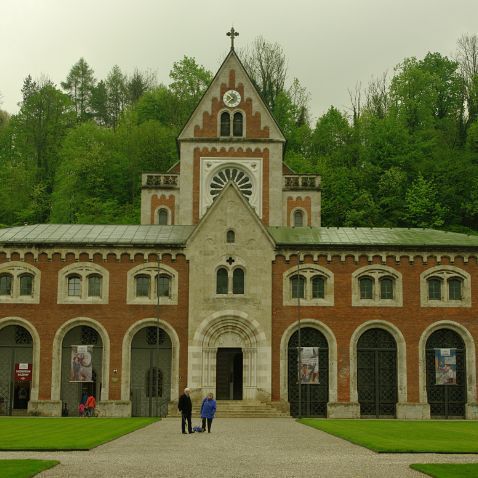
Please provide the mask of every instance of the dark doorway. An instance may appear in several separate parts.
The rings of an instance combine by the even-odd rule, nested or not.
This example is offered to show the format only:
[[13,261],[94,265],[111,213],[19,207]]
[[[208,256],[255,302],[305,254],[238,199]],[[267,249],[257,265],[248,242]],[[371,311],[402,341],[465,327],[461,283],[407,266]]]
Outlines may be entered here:
[[[448,329],[439,329],[430,335],[426,344],[426,375],[428,403],[430,404],[430,413],[432,418],[448,419],[451,418],[465,418],[466,390],[466,352],[465,345],[462,339],[455,331]],[[435,378],[435,348],[456,348],[456,384],[450,385],[437,385]]]
[[364,332],[357,343],[357,385],[361,416],[365,418],[387,418],[394,417],[396,413],[397,393],[397,353],[395,340],[391,334],[383,329],[375,328]]
[[241,348],[218,348],[216,363],[216,395],[218,400],[242,400],[243,392],[243,353]]

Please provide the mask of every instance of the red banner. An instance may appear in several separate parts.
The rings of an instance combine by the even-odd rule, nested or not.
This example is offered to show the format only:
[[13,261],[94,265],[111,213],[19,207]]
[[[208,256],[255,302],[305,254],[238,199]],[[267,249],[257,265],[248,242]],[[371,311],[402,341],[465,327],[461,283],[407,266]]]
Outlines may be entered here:
[[14,380],[17,381],[32,381],[32,364],[24,363],[16,363],[15,366]]

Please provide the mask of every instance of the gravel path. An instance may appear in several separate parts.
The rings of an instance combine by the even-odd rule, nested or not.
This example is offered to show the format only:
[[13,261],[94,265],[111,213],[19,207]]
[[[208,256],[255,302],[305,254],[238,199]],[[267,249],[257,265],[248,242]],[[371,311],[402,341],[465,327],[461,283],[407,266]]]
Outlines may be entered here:
[[256,477],[315,477],[366,478],[416,477],[425,476],[408,468],[409,463],[444,462],[457,463],[478,462],[478,455],[400,454],[378,454],[322,432],[300,424],[289,418],[259,419],[216,419],[213,423],[212,433],[185,435],[180,434],[180,419],[168,418],[87,452],[0,452],[0,459],[15,458],[59,459],[62,464],[37,476],[44,478],[59,477],[188,477],[219,477],[223,478]]

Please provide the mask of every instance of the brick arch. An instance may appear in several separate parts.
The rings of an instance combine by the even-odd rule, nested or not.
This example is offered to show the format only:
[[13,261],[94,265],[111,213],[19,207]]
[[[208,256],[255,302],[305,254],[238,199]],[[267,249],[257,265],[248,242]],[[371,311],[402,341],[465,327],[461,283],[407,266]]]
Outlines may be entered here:
[[465,344],[466,369],[467,383],[467,406],[473,404],[476,406],[477,397],[476,392],[477,381],[476,383],[476,355],[474,338],[466,327],[456,322],[447,320],[443,320],[434,323],[427,327],[423,332],[420,338],[419,343],[419,397],[420,403],[428,404],[426,385],[426,354],[425,352],[427,339],[436,331],[440,329],[449,329],[457,333],[463,340]]
[[60,400],[61,380],[62,347],[63,341],[67,333],[76,327],[84,325],[95,329],[101,337],[103,347],[102,362],[102,387],[100,401],[108,400],[109,396],[109,376],[110,354],[110,341],[108,333],[104,326],[96,320],[86,317],[78,317],[70,320],[61,325],[58,329],[53,340],[52,363],[51,400]]
[[38,400],[39,388],[40,366],[40,337],[35,327],[27,320],[20,317],[5,317],[0,320],[0,330],[11,325],[17,325],[26,329],[30,334],[32,338],[32,385],[30,393],[30,400]]
[[[300,322],[301,328],[309,327],[317,330],[323,334],[327,340],[329,353],[329,367],[328,371],[329,379],[329,402],[337,402],[337,343],[336,338],[332,330],[322,322],[315,319],[302,319]],[[298,329],[298,322],[296,321],[287,328],[282,334],[280,346],[280,396],[281,400],[288,401],[288,347],[289,341],[292,336]]]
[[406,344],[405,339],[402,333],[396,326],[389,322],[381,320],[372,320],[364,323],[357,328],[351,336],[350,345],[350,402],[358,402],[357,375],[357,343],[363,333],[374,328],[380,328],[390,333],[393,337],[397,346],[397,383],[398,403],[407,403],[407,375],[406,352]]
[[122,350],[121,393],[121,400],[130,401],[131,367],[131,348],[133,339],[137,332],[146,327],[159,327],[167,333],[171,341],[172,350],[171,369],[171,382],[170,399],[173,401],[178,399],[179,381],[179,360],[180,344],[179,337],[175,329],[168,323],[161,319],[155,318],[146,318],[136,322],[129,327],[123,338]]

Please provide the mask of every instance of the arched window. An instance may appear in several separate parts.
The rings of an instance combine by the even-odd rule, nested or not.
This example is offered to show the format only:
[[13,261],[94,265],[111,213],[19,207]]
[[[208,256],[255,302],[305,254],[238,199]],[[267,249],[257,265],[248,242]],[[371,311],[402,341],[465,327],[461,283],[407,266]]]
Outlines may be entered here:
[[294,298],[305,298],[305,279],[303,276],[299,275],[295,275],[290,278],[291,285],[291,297]]
[[393,278],[389,277],[385,277],[380,279],[380,298],[383,299],[392,299],[394,298],[393,291]]
[[238,137],[244,136],[243,135],[243,117],[242,113],[238,112],[235,112],[233,118],[233,136]]
[[135,277],[136,289],[136,297],[149,297],[150,293],[150,276],[146,275],[139,275]]
[[303,212],[299,210],[296,210],[294,213],[294,227],[303,227],[304,223],[303,218]]
[[453,278],[448,279],[449,300],[462,300],[462,280],[458,278],[455,277]]
[[160,274],[159,277],[159,281],[157,284],[157,293],[159,297],[169,297],[171,293],[171,280],[169,276],[165,274]]
[[242,269],[238,268],[233,271],[233,294],[244,294],[244,272]]
[[226,242],[229,243],[234,243],[235,241],[235,232],[233,230],[229,230],[227,231]]
[[33,275],[31,274],[22,274],[20,277],[20,296],[32,296],[33,294]]
[[12,292],[12,275],[8,274],[4,274],[0,275],[0,295],[5,296],[10,296]]
[[69,276],[67,280],[68,284],[68,296],[75,297],[81,297],[81,277],[76,275],[71,275],[73,276]]
[[325,296],[325,281],[324,277],[320,276],[314,276],[312,279],[312,298],[317,299],[323,299]]
[[100,275],[98,274],[93,274],[88,276],[88,297],[101,297],[101,284],[102,280]]
[[216,293],[219,294],[227,294],[228,292],[228,273],[226,269],[225,268],[221,268],[217,270],[217,274]]
[[158,225],[168,225],[168,212],[166,209],[162,208],[158,210]]
[[220,135],[221,136],[230,136],[230,122],[231,122],[230,118],[230,114],[228,112],[224,112],[221,114]]
[[433,278],[433,277],[428,279],[428,299],[431,300],[441,300],[442,296],[441,289],[442,280],[438,278]]
[[359,279],[360,291],[360,299],[373,299],[373,279],[370,277],[363,277]]

